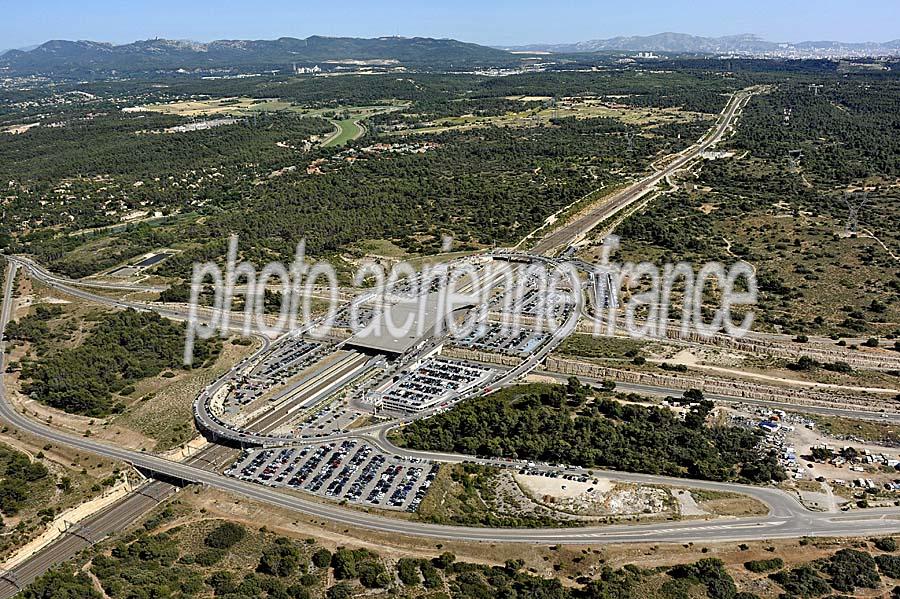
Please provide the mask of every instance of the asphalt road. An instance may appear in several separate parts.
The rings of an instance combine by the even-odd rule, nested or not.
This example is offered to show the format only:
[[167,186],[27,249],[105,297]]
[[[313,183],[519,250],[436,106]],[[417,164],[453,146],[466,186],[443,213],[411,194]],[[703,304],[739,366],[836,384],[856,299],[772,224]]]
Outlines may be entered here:
[[[178,321],[186,321],[190,318],[187,310],[178,310],[146,303],[127,300],[100,295],[78,288],[75,283],[53,275],[32,261],[18,256],[7,256],[8,261],[26,270],[33,277],[49,287],[73,297],[122,309],[132,309],[144,312],[152,311],[166,318]],[[243,330],[243,313],[231,315],[228,329],[237,332]],[[198,309],[198,319],[207,318],[207,313],[200,314]],[[254,323],[250,330],[257,330]]]
[[[188,482],[196,482],[231,493],[349,526],[405,535],[496,542],[566,543],[593,542],[677,542],[773,538],[815,534],[824,535],[873,534],[900,531],[900,509],[869,510],[858,514],[826,514],[807,511],[788,495],[776,490],[757,487],[624,473],[610,473],[617,478],[650,484],[668,484],[746,493],[770,505],[772,513],[764,518],[739,518],[714,522],[685,521],[676,523],[593,527],[574,529],[506,530],[444,526],[408,522],[364,513],[333,504],[325,504],[285,494],[273,489],[238,480],[189,464],[179,463],[62,432],[30,419],[16,412],[6,400],[4,387],[0,378],[0,417],[15,426],[47,440],[129,463],[146,471],[159,473]],[[12,277],[9,277],[0,318],[0,332],[9,318]],[[448,460],[470,459],[463,456],[441,456]]]
[[[58,431],[19,414],[6,400],[3,382],[0,376],[0,417],[12,425],[47,440],[132,464],[147,471],[202,484],[251,499],[356,528],[362,528],[403,535],[471,541],[564,544],[572,543],[677,542],[731,541],[809,536],[855,536],[900,532],[900,509],[891,508],[846,514],[827,514],[808,511],[789,495],[775,489],[623,473],[607,473],[618,480],[745,493],[765,502],[771,509],[769,516],[708,521],[686,521],[636,525],[614,525],[568,529],[502,529],[444,526],[404,521],[370,514],[332,504],[324,504],[227,477],[198,466],[204,458],[200,455],[186,463],[179,463]],[[52,564],[67,559],[82,547],[133,520],[157,502],[156,497],[175,488],[165,483],[151,482],[146,485],[147,495],[135,494],[85,521],[82,526],[15,570],[5,586],[11,590]],[[715,131],[698,144],[685,151],[662,170],[629,187],[599,208],[540,240],[534,251],[544,253],[565,245],[618,210],[646,194],[664,177],[684,167],[725,133],[746,95],[737,94],[731,101]],[[48,285],[74,296],[123,308],[149,309],[146,305],[96,295],[76,288],[69,282],[51,275],[36,265],[23,262],[23,266]],[[9,318],[12,280],[9,276],[0,313],[0,334]],[[163,316],[183,320],[186,314],[173,310],[153,308]],[[472,460],[466,456],[423,454],[444,461]],[[379,445],[386,444],[386,429],[366,439]],[[388,448],[401,455],[424,455],[392,447]],[[0,589],[0,597],[10,596],[5,587]],[[509,463],[492,460],[481,460],[498,465]]]
[[[188,482],[198,483],[243,497],[359,529],[367,529],[407,536],[474,541],[560,544],[630,542],[695,542],[796,537],[806,535],[824,535],[828,536],[878,534],[900,531],[900,509],[874,510],[852,515],[808,512],[789,496],[772,489],[738,486],[742,491],[761,498],[772,507],[770,516],[754,518],[737,518],[721,521],[684,521],[661,524],[616,525],[570,529],[501,529],[445,526],[399,520],[282,493],[274,489],[238,480],[189,464],[176,462],[59,431],[20,414],[6,401],[5,390],[0,377],[0,417],[12,426],[49,441],[131,464],[146,471],[159,473]],[[617,473],[615,477],[651,484],[673,484],[673,478]],[[736,485],[674,479],[679,486],[734,490]],[[6,286],[0,318],[1,333],[10,315],[12,277]]]
[[82,280],[75,280],[55,275],[32,260],[18,256],[18,259],[21,263],[26,264],[32,269],[41,273],[41,278],[46,281],[51,281],[71,286],[113,290],[118,291],[147,292],[161,292],[166,290],[168,286],[145,286],[126,283],[110,283],[98,281]]
[[[111,534],[119,531],[176,492],[177,486],[164,482],[150,479],[126,497],[78,523],[68,532],[29,558],[7,571],[0,570],[0,599],[5,599],[13,596],[54,565],[69,560],[82,550]],[[214,467],[229,454],[230,449],[220,446],[210,446],[187,460],[188,463]],[[0,338],[10,317],[11,302],[3,301],[0,311]],[[0,340],[0,373],[5,371],[5,344]],[[3,298],[11,297],[13,277],[9,276],[6,280]],[[0,401],[5,405],[5,387],[0,374]],[[258,353],[264,351],[269,344],[266,338]]]
[[210,387],[210,391],[202,393],[195,405],[195,422],[208,435],[248,445],[284,445],[302,441],[294,436],[269,434],[290,419],[298,408],[307,406],[324,399],[365,372],[370,357],[357,353],[349,353],[346,357],[299,384],[285,390],[273,398],[273,404],[282,398],[293,394],[288,401],[279,407],[272,409],[255,423],[241,426],[239,430],[223,423],[212,417],[207,407],[207,398],[218,390],[228,380],[221,380]]
[[[124,529],[133,522],[176,493],[179,487],[166,482],[150,479],[114,504],[84,519],[59,538],[10,570],[0,573],[0,599],[8,599],[55,565],[69,560],[80,552],[107,537]],[[221,446],[209,446],[188,460],[189,463],[218,466],[222,459],[228,457],[230,450]]]

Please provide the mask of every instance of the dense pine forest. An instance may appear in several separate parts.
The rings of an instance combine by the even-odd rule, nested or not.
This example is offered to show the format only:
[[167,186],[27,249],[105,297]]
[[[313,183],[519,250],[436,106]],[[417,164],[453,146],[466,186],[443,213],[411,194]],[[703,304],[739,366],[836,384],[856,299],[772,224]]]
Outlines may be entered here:
[[713,402],[704,401],[698,392],[686,394],[685,403],[694,403],[683,419],[669,409],[628,405],[602,395],[595,397],[591,390],[572,378],[568,386],[537,384],[518,386],[460,404],[452,410],[404,427],[397,438],[400,443],[414,449],[569,464],[587,468],[601,468],[715,480],[737,480],[760,482],[783,479],[785,475],[775,457],[755,450],[761,435],[758,431],[736,427],[705,425]]

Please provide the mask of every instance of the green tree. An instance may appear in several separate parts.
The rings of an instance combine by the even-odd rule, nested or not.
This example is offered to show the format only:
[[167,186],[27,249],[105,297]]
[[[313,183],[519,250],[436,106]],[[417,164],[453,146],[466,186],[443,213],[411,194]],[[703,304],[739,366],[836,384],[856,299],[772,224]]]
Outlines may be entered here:
[[293,575],[300,569],[301,561],[301,554],[298,548],[294,546],[290,540],[280,536],[272,545],[263,550],[257,570],[260,572],[280,577],[288,577]]
[[397,563],[397,570],[400,581],[407,586],[416,586],[422,581],[419,572],[419,560],[408,558],[401,558]]
[[204,539],[204,544],[208,547],[219,549],[227,549],[239,542],[245,537],[246,530],[241,524],[233,522],[224,522],[211,531]]
[[438,557],[433,558],[432,562],[435,567],[439,569],[446,569],[452,565],[455,562],[456,558],[454,554],[450,552],[442,552]]
[[358,575],[360,582],[364,587],[371,588],[384,588],[390,585],[391,579],[384,567],[380,562],[374,561],[364,561],[358,565]]
[[327,599],[351,599],[353,596],[353,587],[346,582],[341,582],[329,588],[326,594]]
[[334,577],[339,580],[346,579],[354,579],[358,577],[356,557],[353,551],[349,549],[341,547],[332,555],[331,563],[334,573]]
[[331,563],[332,559],[332,555],[330,551],[324,548],[320,548],[312,554],[312,562],[315,566],[319,568],[323,568],[328,567]]

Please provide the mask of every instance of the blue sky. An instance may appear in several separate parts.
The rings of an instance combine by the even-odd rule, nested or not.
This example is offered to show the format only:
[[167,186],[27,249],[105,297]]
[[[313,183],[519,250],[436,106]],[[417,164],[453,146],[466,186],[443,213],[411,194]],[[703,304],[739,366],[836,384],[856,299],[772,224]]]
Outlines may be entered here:
[[485,44],[505,45],[544,42],[560,43],[625,35],[643,35],[671,31],[710,36],[752,32],[772,41],[792,41],[834,39],[845,41],[885,41],[900,37],[900,0],[717,0],[674,1],[654,0],[585,1],[484,0],[422,1],[333,0],[329,2],[307,2],[299,0],[219,0],[156,0],[152,2],[112,0],[0,0],[0,49],[38,44],[49,39],[87,39],[120,43],[155,37],[204,41],[223,38],[268,39],[284,36],[303,37],[314,34],[372,37],[386,35],[448,37]]

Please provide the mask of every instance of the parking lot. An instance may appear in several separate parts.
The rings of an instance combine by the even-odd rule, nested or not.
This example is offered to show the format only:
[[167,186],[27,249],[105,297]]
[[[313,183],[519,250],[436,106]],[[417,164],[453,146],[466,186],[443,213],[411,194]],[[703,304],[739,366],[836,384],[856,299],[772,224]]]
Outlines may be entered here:
[[374,309],[368,306],[362,306],[358,307],[355,326],[352,320],[349,310],[340,312],[334,319],[333,324],[334,328],[351,329],[355,330],[364,327],[371,322],[375,315]]
[[292,433],[303,438],[309,438],[347,432],[352,424],[365,414],[357,410],[351,409],[345,401],[339,401],[325,407],[299,422],[292,423]]
[[491,309],[496,310],[507,311],[516,315],[545,318],[552,315],[557,321],[564,320],[570,312],[574,305],[571,290],[542,291],[538,286],[529,285],[524,288],[523,292],[517,290],[511,296],[506,294],[498,296],[493,299]]
[[473,332],[466,336],[452,341],[453,345],[461,347],[511,355],[528,356],[549,339],[549,333],[539,332],[520,327],[516,332],[512,326],[504,326],[499,323],[490,322],[481,327],[477,327]]
[[299,367],[307,361],[313,351],[320,347],[320,343],[298,339],[286,344],[270,355],[253,369],[251,374],[256,377],[269,378],[285,378],[299,371]]
[[417,368],[407,372],[380,393],[380,399],[384,408],[404,412],[416,412],[450,400],[453,394],[462,392],[488,380],[493,372],[490,368],[443,358],[428,358]]
[[248,375],[241,376],[236,379],[232,390],[224,402],[226,412],[232,413],[241,407],[249,404],[259,398],[278,383],[286,381],[311,363],[320,353],[316,351],[321,348],[321,344],[300,339],[288,343],[275,351],[253,369]]
[[246,451],[238,459],[224,474],[268,486],[300,490],[335,500],[394,510],[416,511],[436,476],[439,465],[431,462],[386,455],[363,442],[353,439],[314,446]]
[[592,478],[584,474],[574,473],[569,473],[562,471],[538,469],[531,467],[526,467],[518,470],[518,474],[532,476],[540,476],[553,479],[561,479],[575,482],[586,483],[590,482]]

